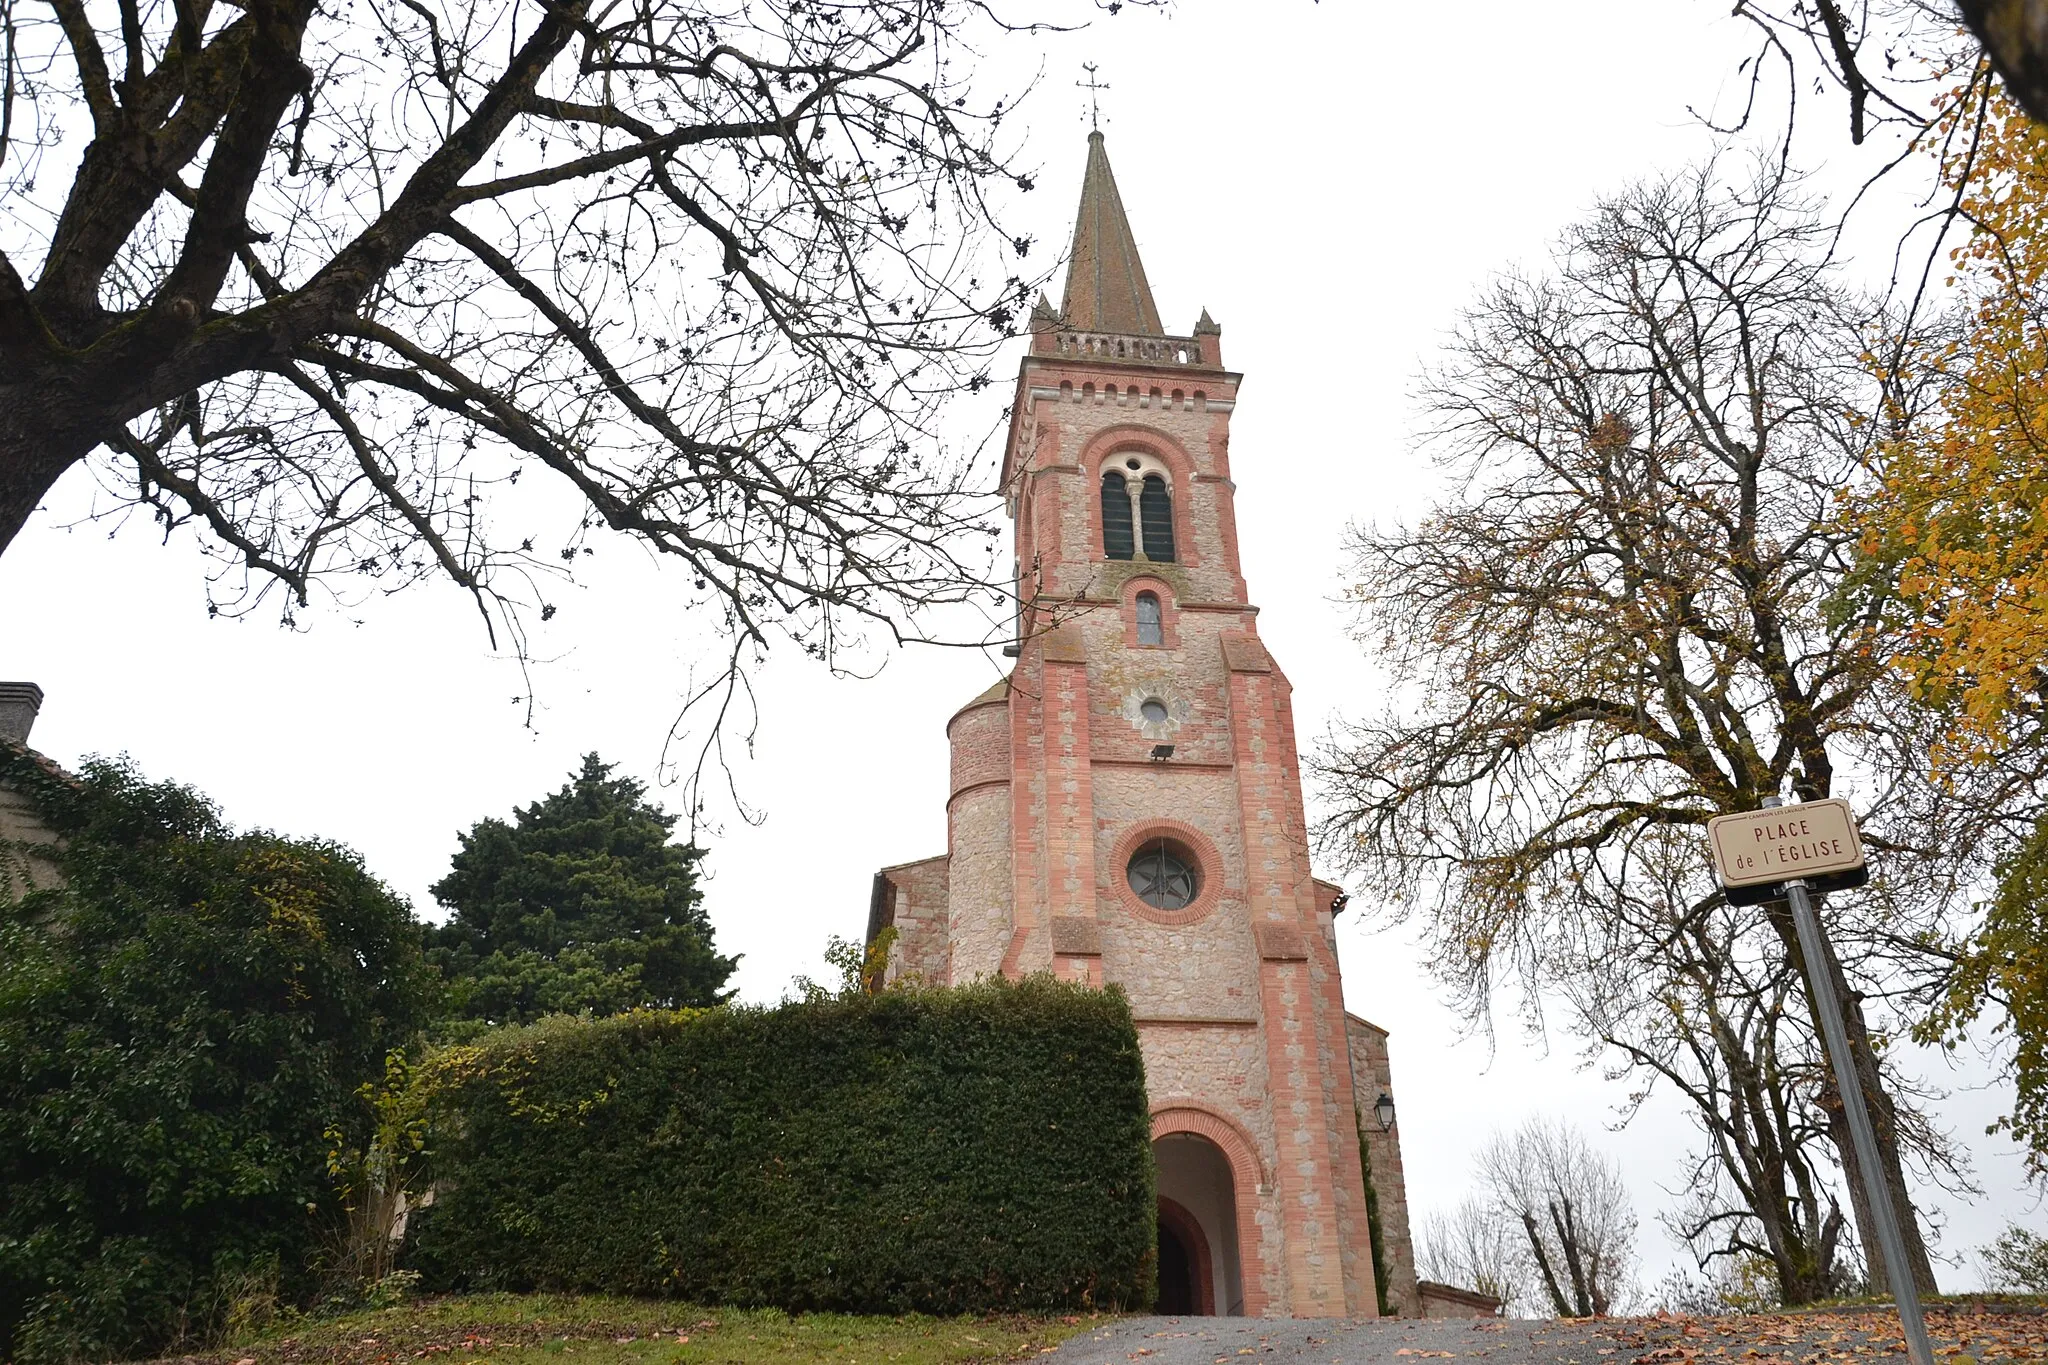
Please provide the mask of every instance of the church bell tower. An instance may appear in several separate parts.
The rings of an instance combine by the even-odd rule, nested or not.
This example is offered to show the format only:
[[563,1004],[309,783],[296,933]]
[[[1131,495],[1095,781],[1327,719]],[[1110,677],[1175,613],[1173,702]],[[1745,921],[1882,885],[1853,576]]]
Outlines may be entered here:
[[1002,475],[1024,609],[1014,670],[952,716],[948,853],[877,873],[868,937],[896,928],[889,971],[949,983],[1038,972],[1125,990],[1139,1023],[1159,1167],[1161,1312],[1367,1317],[1379,1311],[1361,1151],[1379,1196],[1386,1298],[1397,1311],[1416,1311],[1397,1132],[1374,1121],[1375,1102],[1391,1093],[1383,1030],[1345,1013],[1333,926],[1343,892],[1311,875],[1289,684],[1261,641],[1239,560],[1229,431],[1242,377],[1224,367],[1219,327],[1205,313],[1185,337],[1164,331],[1100,135],[1092,132],[1063,301],[1056,312],[1041,299],[1018,378]]

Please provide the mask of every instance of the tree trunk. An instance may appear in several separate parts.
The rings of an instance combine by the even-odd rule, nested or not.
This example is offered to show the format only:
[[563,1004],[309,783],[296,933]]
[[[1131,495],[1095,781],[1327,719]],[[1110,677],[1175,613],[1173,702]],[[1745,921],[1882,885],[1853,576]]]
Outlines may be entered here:
[[1576,1240],[1576,1229],[1569,1200],[1566,1199],[1561,1217],[1556,1200],[1550,1203],[1549,1210],[1555,1228],[1560,1238],[1560,1244],[1570,1277],[1578,1316],[1589,1317],[1594,1315],[1582,1256]]
[[1526,1209],[1521,1215],[1536,1263],[1557,1317],[1566,1318],[1573,1316],[1542,1244],[1536,1221]]
[[0,380],[0,555],[4,555],[8,547],[58,479],[97,444],[95,440],[64,439],[36,418],[49,396],[30,384],[12,384]]
[[1967,25],[1981,41],[2010,93],[2037,122],[2048,123],[2048,0],[1959,0],[1958,8]]
[[[1914,1283],[1924,1295],[1938,1291],[1915,1209],[1908,1196],[1898,1145],[1894,1107],[1883,1085],[1861,1007],[1852,997],[1838,957],[1828,941],[1823,970],[1841,1004],[1854,1067],[1874,1129],[1880,1164],[1909,1261]],[[1870,1292],[1889,1293],[1888,1269],[1874,1225],[1862,1170],[1840,1101],[1829,1086],[1824,1100],[1831,1136],[1842,1163],[1858,1234],[1864,1248]],[[1820,1036],[1820,1006],[1787,908],[1776,902],[1768,916],[1796,963],[1800,965],[1815,1034]]]

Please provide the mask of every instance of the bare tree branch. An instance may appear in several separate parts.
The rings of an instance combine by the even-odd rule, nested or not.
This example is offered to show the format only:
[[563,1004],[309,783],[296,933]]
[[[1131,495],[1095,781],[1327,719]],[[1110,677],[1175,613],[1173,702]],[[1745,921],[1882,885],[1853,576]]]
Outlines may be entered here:
[[[594,8],[588,0],[376,0],[339,12],[302,0],[57,0],[31,25],[6,0],[0,42],[0,553],[64,472],[89,462],[102,473],[102,514],[140,505],[218,549],[220,607],[245,612],[282,586],[287,612],[434,577],[465,591],[516,650],[539,587],[617,534],[680,560],[679,597],[748,658],[778,636],[844,667],[874,643],[931,638],[930,610],[1009,589],[993,563],[978,451],[942,440],[939,417],[953,394],[976,391],[1040,281],[1018,262],[1031,243],[998,216],[1030,177],[1011,167],[1005,129],[1018,92],[978,89],[973,44],[1048,26],[973,0],[629,0]],[[91,113],[90,141],[64,169],[44,160],[72,105]]]

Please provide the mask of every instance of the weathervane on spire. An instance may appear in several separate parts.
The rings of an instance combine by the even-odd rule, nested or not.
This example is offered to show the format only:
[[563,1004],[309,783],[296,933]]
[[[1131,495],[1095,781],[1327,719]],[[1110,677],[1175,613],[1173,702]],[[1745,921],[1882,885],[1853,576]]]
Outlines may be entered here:
[[1099,109],[1098,98],[1099,92],[1109,90],[1110,86],[1096,80],[1098,68],[1094,62],[1083,63],[1084,70],[1088,76],[1087,80],[1075,83],[1078,88],[1086,88],[1090,94],[1090,107],[1091,129],[1099,131]]

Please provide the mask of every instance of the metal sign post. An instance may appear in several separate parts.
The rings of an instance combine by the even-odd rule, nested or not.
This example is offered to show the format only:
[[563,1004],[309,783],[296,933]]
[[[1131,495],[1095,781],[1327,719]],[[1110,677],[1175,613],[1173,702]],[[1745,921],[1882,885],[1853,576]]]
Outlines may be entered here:
[[1819,1005],[1825,1042],[1862,1171],[1872,1219],[1885,1258],[1911,1361],[1916,1365],[1933,1365],[1933,1355],[1902,1235],[1878,1153],[1874,1131],[1850,1051],[1846,1027],[1830,974],[1821,969],[1826,960],[1822,930],[1803,881],[1795,879],[1784,884],[1807,966],[1807,976]]
[[1834,800],[1784,807],[1778,797],[1769,797],[1761,811],[1718,817],[1708,823],[1717,874],[1731,902],[1750,905],[1783,895],[1789,901],[1827,1051],[1862,1172],[1867,1198],[1913,1365],[1935,1365],[1932,1348],[1870,1118],[1849,1045],[1842,1004],[1834,989],[1825,939],[1809,895],[1809,877],[1788,872],[1808,873],[1819,890],[1860,885],[1868,878],[1859,836],[1848,803]]

